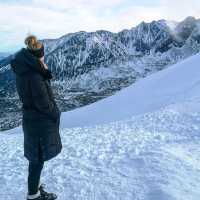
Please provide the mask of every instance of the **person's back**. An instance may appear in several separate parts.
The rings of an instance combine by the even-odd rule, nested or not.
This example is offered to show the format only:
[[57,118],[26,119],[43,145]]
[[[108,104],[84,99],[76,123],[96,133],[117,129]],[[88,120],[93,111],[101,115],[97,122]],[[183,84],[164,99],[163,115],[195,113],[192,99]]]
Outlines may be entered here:
[[[27,49],[23,48],[16,54],[15,58],[11,61],[11,65],[16,75],[16,85],[19,96],[21,101],[22,101],[23,105],[22,109],[24,118],[38,119],[51,118],[56,120],[59,114],[59,111],[55,103],[53,96],[49,96],[47,95],[52,94],[51,87],[45,88],[44,84],[49,86],[49,82],[48,80],[52,78],[51,74],[49,70],[43,68],[42,63]],[[42,100],[46,100],[46,102],[42,102]],[[47,93],[49,90],[49,94]]]
[[50,80],[52,77],[51,72],[43,61],[44,51],[44,46],[39,42],[37,40],[35,36],[30,36],[24,41],[28,48],[23,48],[18,52],[16,53],[15,57],[11,62],[11,66],[16,76],[16,86],[19,97],[22,103],[22,114],[23,112],[22,124],[24,135],[24,156],[28,159],[29,163],[28,188],[28,192],[27,199],[44,200],[53,200],[57,198],[55,194],[45,192],[43,186],[39,186],[41,170],[43,169],[44,162],[53,158],[61,152],[62,146],[59,130],[60,116],[60,112],[56,104],[50,84]]

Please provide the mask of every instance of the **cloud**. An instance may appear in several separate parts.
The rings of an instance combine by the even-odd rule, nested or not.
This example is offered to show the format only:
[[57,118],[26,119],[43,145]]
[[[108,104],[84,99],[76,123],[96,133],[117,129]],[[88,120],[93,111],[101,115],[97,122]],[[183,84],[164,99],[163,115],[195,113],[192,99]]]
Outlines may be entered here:
[[98,9],[103,7],[103,8],[107,7],[111,7],[119,5],[122,3],[125,3],[129,0],[100,0],[102,1],[96,0],[63,0],[59,0],[59,4],[58,1],[50,0],[33,0],[33,4],[41,6],[49,7],[50,8],[63,10],[64,9],[69,9],[84,8],[98,8]]
[[164,9],[163,10],[164,16],[166,16],[166,18],[173,20],[181,20],[187,17],[188,16],[193,16],[199,18],[200,16],[200,4],[199,0],[162,0],[162,4]]
[[61,36],[70,32],[74,32],[82,30],[87,31],[93,31],[101,29],[117,32],[123,29],[132,27],[143,21],[148,21],[157,20],[163,18],[177,20],[183,19],[188,15],[199,16],[200,10],[200,6],[197,0],[153,0],[151,5],[150,3],[146,4],[146,0],[137,1],[127,0],[61,0],[57,1],[53,0],[36,0],[26,1],[12,1],[5,3],[0,2],[0,31],[1,29],[0,38],[1,47],[0,51],[18,47],[20,47],[23,43],[24,38],[28,32],[35,34],[40,38],[55,38]]

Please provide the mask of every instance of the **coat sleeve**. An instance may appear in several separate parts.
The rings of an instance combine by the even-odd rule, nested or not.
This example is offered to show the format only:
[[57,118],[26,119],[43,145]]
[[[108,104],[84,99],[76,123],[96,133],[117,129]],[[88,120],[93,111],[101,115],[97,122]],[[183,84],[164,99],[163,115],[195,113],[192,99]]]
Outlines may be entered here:
[[40,112],[46,115],[53,120],[56,121],[60,118],[60,112],[55,102],[50,98],[48,89],[43,79],[40,75],[35,74],[31,76],[30,84],[31,94],[32,92],[33,103],[34,107]]

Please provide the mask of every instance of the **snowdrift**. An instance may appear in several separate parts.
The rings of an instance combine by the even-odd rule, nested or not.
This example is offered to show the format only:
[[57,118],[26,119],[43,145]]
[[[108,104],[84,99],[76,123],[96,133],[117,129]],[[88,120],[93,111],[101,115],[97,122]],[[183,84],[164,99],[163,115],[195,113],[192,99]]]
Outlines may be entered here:
[[122,90],[115,95],[107,98],[100,101],[78,109],[71,111],[63,113],[61,117],[61,127],[76,127],[92,125],[97,124],[101,124],[125,119],[135,115],[153,111],[171,104],[183,101],[195,96],[200,96],[200,55],[195,55],[183,61],[164,70],[151,75]]

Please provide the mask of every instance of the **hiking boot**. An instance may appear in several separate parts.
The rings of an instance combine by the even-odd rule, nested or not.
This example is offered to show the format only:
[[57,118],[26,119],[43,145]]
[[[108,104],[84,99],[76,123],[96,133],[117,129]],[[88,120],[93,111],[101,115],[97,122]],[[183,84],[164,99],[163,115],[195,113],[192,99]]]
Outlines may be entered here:
[[43,199],[41,200],[53,200],[57,199],[57,195],[53,193],[49,193],[45,191],[45,184],[41,184],[39,188],[40,194]]

